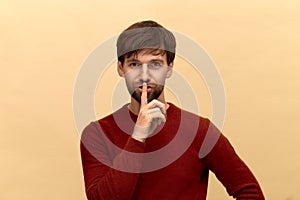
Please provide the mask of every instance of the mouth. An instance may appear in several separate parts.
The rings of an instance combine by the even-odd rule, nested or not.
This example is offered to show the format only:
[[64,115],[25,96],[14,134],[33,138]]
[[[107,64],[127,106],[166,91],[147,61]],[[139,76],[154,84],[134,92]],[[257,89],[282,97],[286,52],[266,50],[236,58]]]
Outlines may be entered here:
[[[153,89],[154,88],[156,87],[153,85],[147,85],[147,93],[151,92]],[[144,86],[140,85],[136,87],[136,90],[141,93],[142,93],[142,89],[143,87]]]
[[[148,89],[152,89],[152,87],[148,85],[147,88]],[[138,86],[138,88],[142,89],[143,88],[142,84],[141,86]]]

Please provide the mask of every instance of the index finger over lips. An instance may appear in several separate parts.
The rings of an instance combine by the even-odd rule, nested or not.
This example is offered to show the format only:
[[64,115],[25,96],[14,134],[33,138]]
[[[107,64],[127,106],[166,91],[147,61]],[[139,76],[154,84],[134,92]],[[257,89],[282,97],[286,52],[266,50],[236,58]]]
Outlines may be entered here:
[[148,103],[147,96],[147,83],[144,82],[143,84],[141,98],[141,108],[145,107]]

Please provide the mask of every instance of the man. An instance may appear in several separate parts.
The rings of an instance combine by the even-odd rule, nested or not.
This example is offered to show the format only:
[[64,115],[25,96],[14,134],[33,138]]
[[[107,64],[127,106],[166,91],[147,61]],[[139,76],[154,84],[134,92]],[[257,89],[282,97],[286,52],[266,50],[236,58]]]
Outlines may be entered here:
[[[124,106],[112,114],[88,125],[83,132],[81,139],[81,152],[86,192],[88,200],[115,199],[189,199],[206,200],[209,169],[213,172],[226,188],[228,194],[237,199],[264,199],[260,186],[251,172],[245,164],[237,155],[228,141],[209,120],[183,110],[166,101],[164,95],[164,88],[165,80],[171,76],[174,63],[176,42],[172,33],[154,21],[142,21],[134,24],[121,33],[117,41],[118,63],[117,69],[119,75],[125,79],[128,90],[131,96],[130,104]],[[217,138],[216,143],[208,154],[203,157],[198,155],[206,134],[210,134],[212,138]],[[169,147],[167,151],[162,151],[165,147]]]

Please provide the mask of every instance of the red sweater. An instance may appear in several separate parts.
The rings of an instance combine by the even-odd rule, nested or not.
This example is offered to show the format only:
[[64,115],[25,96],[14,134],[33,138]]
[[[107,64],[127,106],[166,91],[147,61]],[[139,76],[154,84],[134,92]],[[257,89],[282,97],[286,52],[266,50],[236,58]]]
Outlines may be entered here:
[[[167,112],[167,121],[158,133],[147,139],[145,143],[140,142],[133,139],[127,133],[132,133],[133,127],[137,117],[130,112],[126,105],[114,113],[96,122],[89,124],[83,132],[81,139],[81,153],[86,191],[87,196],[89,200],[131,199],[138,200],[166,199],[191,200],[206,200],[209,170],[211,170],[226,188],[228,194],[238,199],[264,199],[262,192],[258,183],[253,175],[244,162],[240,159],[227,139],[211,124],[209,120],[182,110],[171,104]],[[193,122],[197,122],[198,128],[195,136],[187,148],[180,157],[168,165],[160,169],[141,173],[127,172],[117,170],[119,165],[129,169],[142,169],[147,168],[143,158],[130,159],[124,155],[124,150],[139,153],[150,152],[161,149],[172,141],[176,135],[180,126],[187,138],[191,135],[190,131]],[[203,158],[199,158],[199,152],[210,124],[213,128],[209,134],[219,137],[213,149]],[[118,152],[105,138],[106,137],[115,145],[123,150]],[[163,158],[168,155],[157,156],[158,160]],[[188,142],[182,138],[182,143]]]

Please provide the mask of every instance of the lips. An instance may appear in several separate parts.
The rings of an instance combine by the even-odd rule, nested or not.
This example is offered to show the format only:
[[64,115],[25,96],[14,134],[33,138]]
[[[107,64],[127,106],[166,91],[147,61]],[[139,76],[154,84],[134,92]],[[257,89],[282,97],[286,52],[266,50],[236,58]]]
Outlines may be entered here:
[[[147,91],[148,93],[152,91],[153,87],[154,88],[156,87],[152,84],[153,85],[149,85],[151,84],[147,85]],[[140,92],[141,94],[142,92],[142,87],[144,86],[141,85],[137,87],[136,86],[136,90]]]
[[[152,89],[152,87],[148,85],[147,88],[148,89]],[[143,86],[139,86],[138,88],[142,89]]]
[[[157,85],[154,83],[148,83],[147,85],[147,89],[152,89],[156,87]],[[141,84],[140,82],[135,84],[135,88],[139,88],[142,89],[143,85],[144,84]]]

